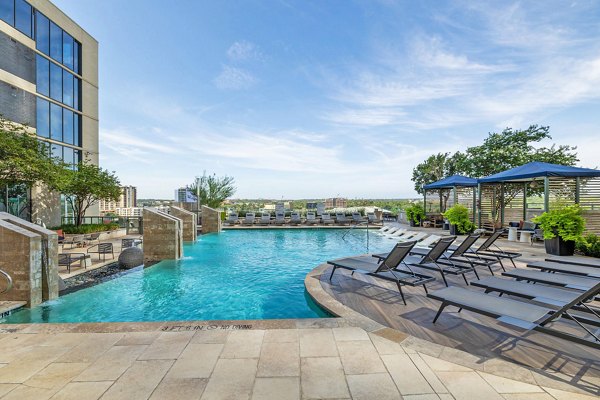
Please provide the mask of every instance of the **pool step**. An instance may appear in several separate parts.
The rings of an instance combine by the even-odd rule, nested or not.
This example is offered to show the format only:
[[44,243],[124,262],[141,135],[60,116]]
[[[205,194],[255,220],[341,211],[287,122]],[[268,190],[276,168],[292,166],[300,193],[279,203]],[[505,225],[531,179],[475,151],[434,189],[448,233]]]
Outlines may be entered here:
[[24,307],[27,303],[24,301],[0,301],[0,321],[1,321],[6,317],[10,315],[14,312]]

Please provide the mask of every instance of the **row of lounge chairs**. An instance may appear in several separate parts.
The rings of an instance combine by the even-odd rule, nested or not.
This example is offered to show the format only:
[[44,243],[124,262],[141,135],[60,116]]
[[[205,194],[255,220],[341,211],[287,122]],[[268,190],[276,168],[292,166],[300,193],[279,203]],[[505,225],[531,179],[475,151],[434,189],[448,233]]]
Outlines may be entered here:
[[274,220],[270,212],[263,212],[259,218],[255,213],[247,212],[245,216],[242,220],[236,212],[231,212],[224,223],[232,226],[238,224],[250,226],[253,225],[260,225],[264,226],[271,225],[339,225],[345,225],[369,223],[374,224],[381,223],[381,220],[377,219],[374,213],[367,213],[366,218],[357,212],[353,213],[351,217],[347,217],[343,212],[336,213],[334,218],[330,213],[324,213],[319,216],[312,212],[306,213],[306,218],[302,218],[299,212],[292,212],[287,220],[283,212],[276,212]]
[[[598,303],[600,292],[600,263],[594,263],[584,258],[575,259],[571,262],[557,259],[528,263],[526,269],[512,269],[507,272],[502,260],[510,260],[515,267],[514,260],[522,255],[502,250],[495,243],[502,233],[498,230],[478,246],[473,246],[480,236],[471,234],[459,245],[452,245],[456,238],[452,236],[440,238],[431,246],[424,246],[415,241],[402,241],[396,244],[390,253],[356,257],[351,257],[328,261],[333,268],[329,277],[331,281],[336,270],[341,268],[368,275],[375,278],[395,282],[405,305],[406,301],[402,286],[423,286],[428,298],[442,302],[432,323],[437,322],[446,306],[454,306],[487,316],[521,329],[538,331],[588,346],[600,349],[600,310]],[[429,293],[426,285],[435,280],[433,276],[415,271],[420,269],[440,272],[446,288]],[[446,275],[461,275],[468,286],[467,275],[472,274],[476,277],[469,284],[485,291],[457,286],[449,286]],[[492,276],[480,279],[478,271],[482,268],[489,270]],[[503,268],[502,277],[494,275],[492,268],[495,264]],[[569,324],[568,328],[560,325],[565,319]]]

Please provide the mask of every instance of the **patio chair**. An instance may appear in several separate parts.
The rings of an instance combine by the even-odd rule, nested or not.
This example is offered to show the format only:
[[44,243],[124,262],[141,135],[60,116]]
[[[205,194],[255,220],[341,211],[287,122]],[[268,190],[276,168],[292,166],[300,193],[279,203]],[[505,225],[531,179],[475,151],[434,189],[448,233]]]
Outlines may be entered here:
[[90,244],[96,241],[99,243],[100,243],[99,236],[100,238],[101,233],[96,232],[98,233],[93,233],[84,236],[84,243],[86,244]]
[[472,234],[467,237],[455,250],[445,255],[446,260],[441,260],[442,263],[451,263],[455,261],[468,263],[475,268],[478,266],[487,267],[491,274],[494,275],[492,268],[493,265],[500,263],[502,269],[505,270],[497,257],[487,257],[483,255],[472,252],[470,250],[473,245],[479,238],[479,234]]
[[591,267],[600,268],[600,259],[588,257],[576,256],[555,256],[553,257],[549,257],[544,260],[547,261],[567,264],[572,265],[576,265],[587,266]]
[[384,234],[382,233],[386,233],[392,230],[392,229],[396,229],[398,228],[390,225],[386,225],[388,226],[384,226],[377,231],[377,233]]
[[431,235],[417,242],[417,243],[415,247],[422,248],[428,248],[432,246],[440,239],[441,239],[441,236],[437,235]]
[[59,267],[62,266],[67,266],[67,272],[70,273],[71,271],[71,265],[78,262],[81,263],[85,270],[86,267],[85,260],[91,256],[84,253],[62,253],[58,255],[58,263]]
[[355,224],[359,224],[365,222],[365,220],[359,212],[353,212],[352,215],[352,222]]
[[239,218],[238,213],[234,212],[230,212],[232,213],[229,213],[228,217],[224,222],[224,223],[229,225],[232,226],[238,223],[239,223]]
[[397,232],[405,232],[407,229],[399,227],[396,227],[390,226],[389,229],[385,230],[386,231],[379,230],[378,233],[380,233],[387,236],[387,235],[391,235]]
[[345,213],[341,212],[336,212],[335,215],[336,224],[339,225],[348,225],[350,222],[346,217]]
[[63,241],[63,245],[67,244],[71,244],[70,245],[71,250],[75,245],[79,246],[84,244],[85,240],[85,235],[73,235],[75,236],[66,237]]
[[296,225],[301,224],[302,220],[301,221],[300,213],[296,212],[292,212],[290,216],[290,221],[288,222],[292,225]]
[[[520,253],[505,251],[499,247],[496,242],[504,231],[498,230],[485,240],[476,250],[468,249],[468,252],[477,254],[484,257],[495,257],[499,262],[504,271],[505,267],[502,261],[504,259],[509,259],[514,267],[516,268],[515,259],[523,255]],[[455,250],[458,246],[451,246],[450,250]],[[492,248],[493,245],[496,248]]]
[[321,216],[321,223],[325,225],[331,225],[335,224],[335,222],[331,217],[329,213],[323,213]]
[[272,222],[272,224],[279,225],[284,225],[286,221],[285,220],[285,214],[282,212],[276,212],[275,217],[275,218]]
[[402,241],[415,241],[417,242],[427,237],[428,235],[427,233],[421,232],[417,232],[409,238],[401,237],[397,240]]
[[271,216],[270,212],[263,212],[259,221],[258,220],[258,225],[269,225],[271,222]]
[[383,222],[382,220],[377,218],[374,212],[371,212],[367,213],[367,219],[369,223],[374,224],[379,224]]
[[591,288],[599,280],[593,278],[582,276],[558,273],[549,273],[540,271],[524,269],[515,269],[502,273],[502,275],[513,278],[519,281],[535,282],[550,285],[561,286],[570,289],[582,291],[585,291]]
[[305,222],[306,225],[314,225],[319,223],[320,221],[320,219],[316,218],[316,216],[314,212],[307,212],[307,216]]
[[389,238],[401,240],[409,240],[413,237],[417,235],[418,231],[412,231],[401,228],[401,229],[388,236]]
[[[571,312],[576,306],[581,307],[585,301],[596,296],[600,293],[600,281],[596,280],[594,285],[574,298],[559,307],[545,307],[528,302],[520,301],[479,292],[459,287],[448,287],[427,295],[428,297],[441,302],[440,307],[432,323],[437,321],[443,310],[449,305],[454,306],[493,318],[500,322],[529,331],[534,330],[580,344],[600,349],[600,338],[597,333],[597,329],[600,325],[600,321],[596,313],[594,320]],[[561,330],[559,324],[552,324],[560,319],[564,319],[573,321],[568,330]],[[574,334],[576,328],[583,332],[584,336],[578,336]],[[590,330],[586,325],[593,326]]]
[[113,245],[112,243],[99,243],[87,249],[88,254],[92,253],[97,253],[100,261],[100,257],[101,255],[104,262],[107,254],[111,254],[111,258],[115,259],[114,258],[114,254]]
[[251,212],[247,212],[244,219],[242,222],[242,225],[253,225],[255,222],[255,213]]
[[401,286],[418,286],[422,285],[427,294],[426,283],[434,281],[433,277],[426,275],[415,273],[404,260],[416,242],[397,243],[390,253],[379,263],[371,257],[365,256],[343,258],[326,262],[333,266],[330,277],[330,281],[337,268],[347,269],[352,271],[352,275],[356,272],[368,275],[376,278],[395,282],[397,286],[404,304],[406,305],[405,297]]
[[389,237],[399,237],[407,234],[408,232],[409,231],[405,228],[396,228],[392,230],[385,233],[386,236]]
[[553,262],[545,261],[540,261],[538,262],[528,263],[526,267],[538,269],[544,272],[560,273],[585,276],[593,278],[600,278],[600,268],[595,267],[575,265],[571,265]]

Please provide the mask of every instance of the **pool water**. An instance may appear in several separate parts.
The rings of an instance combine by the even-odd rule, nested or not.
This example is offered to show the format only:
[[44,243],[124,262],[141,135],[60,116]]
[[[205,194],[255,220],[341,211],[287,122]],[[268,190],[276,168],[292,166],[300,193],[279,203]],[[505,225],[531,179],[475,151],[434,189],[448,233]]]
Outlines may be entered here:
[[216,234],[203,235],[196,243],[184,245],[184,259],[176,261],[163,261],[148,268],[135,270],[115,279],[66,295],[33,308],[21,310],[7,317],[3,323],[149,321],[308,318],[328,316],[305,294],[304,279],[309,271],[326,260],[370,252],[389,251],[395,242],[374,232],[360,229],[272,229],[268,230],[231,230]]

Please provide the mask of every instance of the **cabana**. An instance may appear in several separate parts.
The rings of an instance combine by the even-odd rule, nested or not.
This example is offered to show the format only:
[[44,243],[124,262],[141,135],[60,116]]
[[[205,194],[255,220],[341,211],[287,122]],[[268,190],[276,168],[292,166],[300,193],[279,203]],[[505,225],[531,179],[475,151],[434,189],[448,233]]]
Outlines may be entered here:
[[[567,166],[540,162],[532,162],[478,180],[478,223],[480,227],[493,222],[498,228],[512,221],[530,221],[533,217],[553,208],[566,205],[579,204],[586,220],[586,233],[600,233],[600,170]],[[528,198],[539,196],[541,201],[528,204]]]
[[[426,214],[433,218],[442,213],[455,204],[462,204],[467,207],[474,223],[475,221],[476,197],[477,179],[459,175],[454,175],[443,179],[423,186],[424,204]],[[427,192],[437,192],[439,199],[439,205],[432,201],[428,203],[427,196]]]

